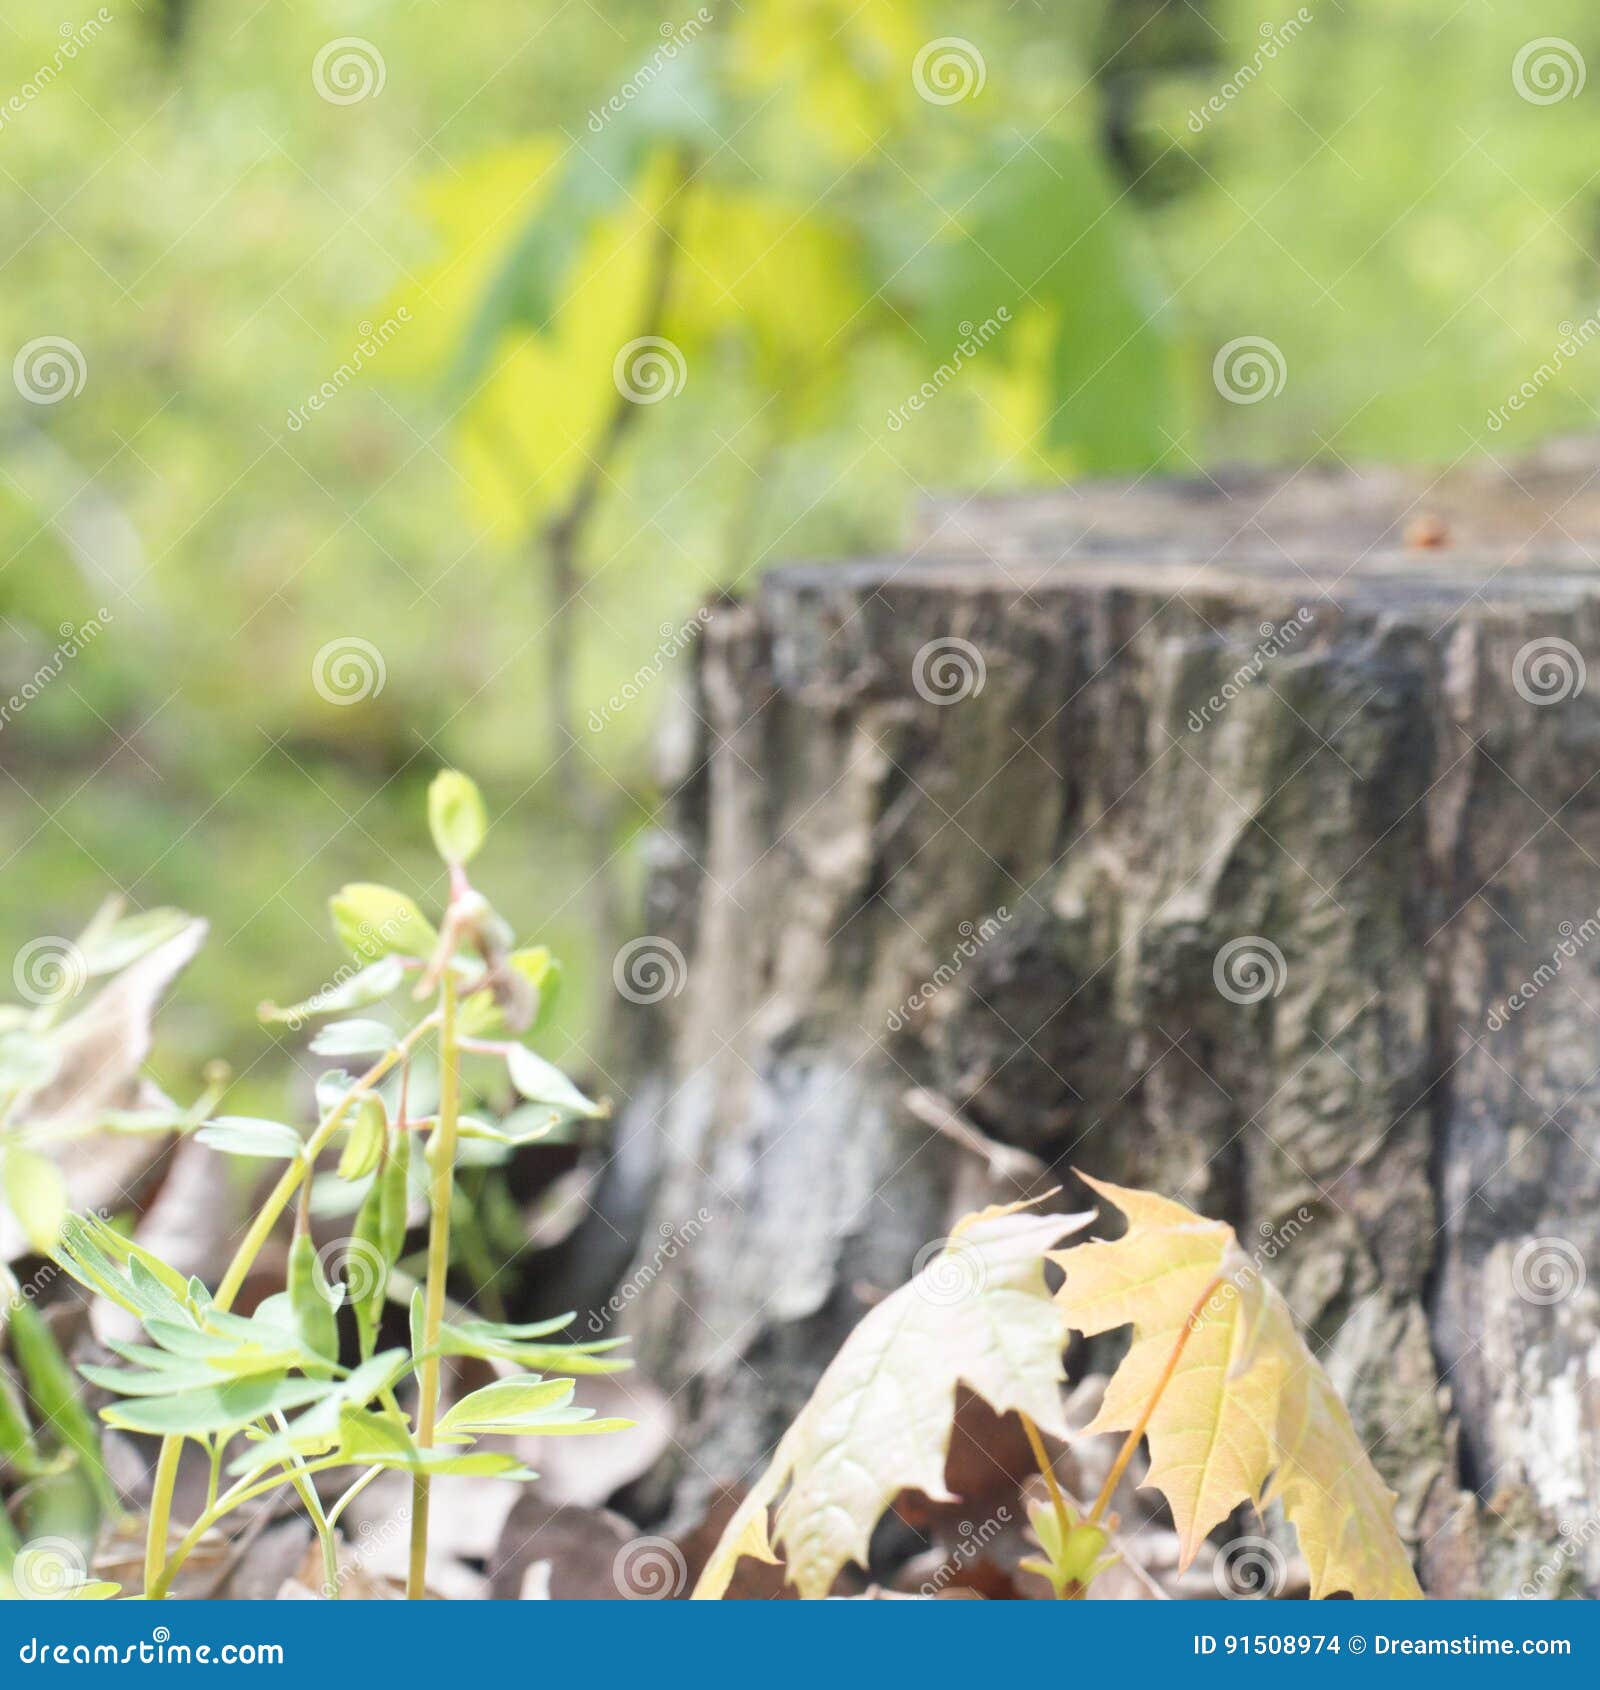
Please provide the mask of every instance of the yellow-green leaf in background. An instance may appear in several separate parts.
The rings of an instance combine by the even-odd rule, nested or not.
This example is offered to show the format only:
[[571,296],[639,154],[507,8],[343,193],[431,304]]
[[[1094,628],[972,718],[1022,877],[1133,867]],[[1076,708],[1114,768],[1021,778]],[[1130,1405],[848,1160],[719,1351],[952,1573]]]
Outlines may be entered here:
[[0,1169],[7,1203],[34,1249],[41,1252],[51,1251],[58,1241],[68,1208],[66,1184],[62,1172],[50,1158],[38,1152],[12,1145],[5,1150]]
[[411,898],[391,888],[373,883],[353,883],[345,885],[330,900],[330,911],[338,939],[358,960],[371,963],[390,953],[427,959],[439,944],[436,931]]

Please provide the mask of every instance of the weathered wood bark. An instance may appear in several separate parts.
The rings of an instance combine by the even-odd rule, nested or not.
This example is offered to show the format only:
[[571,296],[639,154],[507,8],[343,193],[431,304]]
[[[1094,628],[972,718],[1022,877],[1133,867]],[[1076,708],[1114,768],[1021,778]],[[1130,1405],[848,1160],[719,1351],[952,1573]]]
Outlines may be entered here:
[[[677,788],[652,873],[646,924],[680,991],[635,1009],[644,1073],[619,1127],[637,1179],[641,1153],[656,1158],[655,1197],[629,1291],[642,1360],[686,1410],[673,1501],[686,1513],[762,1458],[872,1294],[899,1282],[960,1206],[1086,1172],[1150,1186],[1234,1223],[1315,1334],[1386,1474],[1435,1594],[1560,1592],[1600,1578],[1600,1272],[1600,1104],[1600,684],[1580,685],[1581,663],[1600,664],[1598,452],[1577,445],[1504,473],[1490,465],[1430,483],[1396,474],[1095,489],[933,509],[905,557],[777,571],[707,627],[667,774]],[[1007,1151],[986,1160],[936,1123],[951,1109]]]

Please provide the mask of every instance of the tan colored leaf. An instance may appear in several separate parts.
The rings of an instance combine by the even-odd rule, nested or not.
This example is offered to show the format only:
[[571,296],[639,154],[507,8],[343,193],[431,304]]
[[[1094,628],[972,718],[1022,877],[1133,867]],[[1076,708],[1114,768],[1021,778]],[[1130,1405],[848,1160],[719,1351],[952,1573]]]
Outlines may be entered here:
[[1393,1493],[1382,1483],[1332,1386],[1296,1330],[1288,1307],[1243,1254],[1231,1228],[1147,1193],[1085,1179],[1092,1189],[1128,1216],[1128,1231],[1113,1243],[1096,1241],[1053,1256],[1067,1276],[1058,1297],[1068,1325],[1088,1336],[1133,1324],[1133,1340],[1089,1432],[1130,1431],[1156,1399],[1145,1428],[1152,1460],[1146,1483],[1166,1495],[1179,1533],[1182,1565],[1188,1565],[1209,1531],[1243,1502],[1281,1498],[1312,1573],[1312,1596],[1346,1591],[1359,1598],[1420,1597],[1421,1592],[1393,1522]]
[[[846,1561],[865,1563],[871,1531],[899,1491],[914,1488],[937,1500],[950,1500],[944,1479],[958,1384],[966,1384],[999,1411],[1020,1410],[1056,1436],[1066,1436],[1059,1394],[1064,1325],[1044,1282],[1044,1253],[1053,1242],[1087,1224],[1092,1215],[1046,1216],[1016,1213],[1014,1205],[969,1216],[914,1278],[869,1312],[850,1335],[779,1445],[770,1465],[730,1521],[693,1594],[698,1598],[721,1597],[742,1554],[774,1562],[774,1545],[783,1552],[790,1581],[804,1598],[825,1597]],[[767,1512],[776,1502],[775,1522],[769,1542]]]

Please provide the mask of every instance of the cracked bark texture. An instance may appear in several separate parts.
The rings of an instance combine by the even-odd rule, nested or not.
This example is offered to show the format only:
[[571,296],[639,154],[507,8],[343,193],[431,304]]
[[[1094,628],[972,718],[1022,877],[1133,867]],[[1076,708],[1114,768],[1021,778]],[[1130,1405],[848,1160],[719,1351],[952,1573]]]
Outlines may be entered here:
[[[676,992],[629,1010],[639,1076],[618,1131],[654,1191],[628,1294],[640,1362],[679,1398],[685,1456],[662,1479],[657,1505],[690,1515],[762,1460],[874,1293],[903,1282],[919,1249],[975,1203],[1065,1181],[1073,1168],[1162,1191],[1234,1224],[1308,1327],[1389,1482],[1433,1595],[1570,1594],[1600,1580],[1600,942],[1600,686],[1562,687],[1573,658],[1600,665],[1600,451],[1578,441],[1504,468],[1483,464],[1437,479],[1387,472],[1095,487],[929,508],[903,557],[777,570],[708,624],[663,754],[674,797],[654,844],[645,927],[686,959]],[[913,1087],[933,1095],[1010,1153],[984,1160],[905,1103]],[[693,1244],[663,1252],[662,1242],[704,1210]]]

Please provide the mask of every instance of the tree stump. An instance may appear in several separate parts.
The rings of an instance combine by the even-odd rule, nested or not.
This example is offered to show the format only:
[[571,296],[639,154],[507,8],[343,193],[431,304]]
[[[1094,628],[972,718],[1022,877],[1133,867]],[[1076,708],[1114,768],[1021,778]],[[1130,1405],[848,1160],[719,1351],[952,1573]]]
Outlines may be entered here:
[[963,1208],[1067,1184],[1063,1205],[1083,1207],[1071,1170],[1147,1186],[1233,1224],[1306,1325],[1390,1483],[1431,1594],[1562,1594],[1599,1579],[1600,1426],[1600,1241],[1600,684],[1583,684],[1600,655],[1600,484],[1595,446],[1576,442],[1506,469],[1490,463],[1442,476],[1313,473],[1087,489],[931,507],[903,557],[776,570],[707,625],[664,756],[673,797],[654,851],[645,927],[617,964],[640,1057],[617,1164],[654,1191],[626,1294],[640,1359],[685,1413],[664,1506],[690,1514],[761,1461],[874,1293],[895,1286]]

